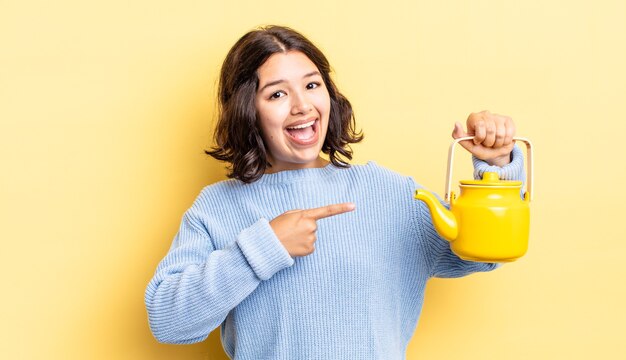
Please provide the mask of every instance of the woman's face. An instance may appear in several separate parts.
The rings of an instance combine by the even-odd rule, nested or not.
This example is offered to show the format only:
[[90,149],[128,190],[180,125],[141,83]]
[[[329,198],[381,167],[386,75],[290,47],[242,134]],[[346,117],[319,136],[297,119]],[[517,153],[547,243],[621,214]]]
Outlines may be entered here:
[[322,77],[314,63],[305,55],[298,51],[290,51],[286,53],[277,53],[270,56],[266,62],[258,68],[259,87],[256,94],[255,104],[259,117],[262,136],[269,153],[269,161],[272,165],[268,172],[324,166],[327,162],[319,156],[327,132],[330,108],[330,97]]

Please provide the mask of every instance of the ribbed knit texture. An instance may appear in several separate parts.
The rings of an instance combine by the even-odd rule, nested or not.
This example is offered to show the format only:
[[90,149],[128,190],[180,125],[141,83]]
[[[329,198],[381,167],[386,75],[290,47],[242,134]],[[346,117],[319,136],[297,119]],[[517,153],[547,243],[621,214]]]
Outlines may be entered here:
[[[441,239],[432,226],[430,213],[424,203],[413,199],[414,190],[419,186],[409,177],[402,176],[370,162],[344,169],[329,165],[323,168],[304,169],[267,174],[252,185],[229,179],[206,187],[183,217],[181,226],[167,255],[159,265],[155,275],[147,287],[145,299],[152,333],[161,342],[182,344],[202,341],[220,324],[224,349],[231,358],[246,360],[277,359],[404,359],[406,348],[419,318],[427,280],[432,277],[459,277],[474,272],[491,270],[497,265],[463,261],[450,251],[449,243]],[[341,202],[356,203],[355,211],[318,220],[316,249],[310,256],[291,258],[271,229],[268,221],[289,210],[313,208]],[[482,161],[474,160],[477,177],[487,170],[496,170],[508,179],[522,179],[523,163],[521,151],[515,148],[512,163],[503,168],[490,168]]]

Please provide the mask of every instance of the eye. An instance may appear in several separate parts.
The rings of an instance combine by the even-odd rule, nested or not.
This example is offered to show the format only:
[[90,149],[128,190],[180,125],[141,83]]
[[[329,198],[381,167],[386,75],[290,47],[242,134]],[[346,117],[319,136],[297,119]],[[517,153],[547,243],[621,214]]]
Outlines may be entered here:
[[286,96],[286,93],[283,91],[278,91],[273,93],[272,93],[269,98],[270,100],[277,99],[281,97]]
[[312,83],[308,83],[306,87],[308,89],[314,89],[320,86],[321,84],[318,82],[310,82]]

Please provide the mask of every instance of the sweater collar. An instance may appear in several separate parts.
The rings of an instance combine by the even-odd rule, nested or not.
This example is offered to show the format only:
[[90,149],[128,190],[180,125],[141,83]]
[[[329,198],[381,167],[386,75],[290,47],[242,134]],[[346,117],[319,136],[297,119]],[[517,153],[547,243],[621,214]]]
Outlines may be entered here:
[[315,180],[320,178],[330,176],[342,168],[334,166],[331,162],[327,165],[319,168],[310,168],[291,170],[286,170],[264,175],[254,183],[263,184],[270,184],[291,183],[295,182]]

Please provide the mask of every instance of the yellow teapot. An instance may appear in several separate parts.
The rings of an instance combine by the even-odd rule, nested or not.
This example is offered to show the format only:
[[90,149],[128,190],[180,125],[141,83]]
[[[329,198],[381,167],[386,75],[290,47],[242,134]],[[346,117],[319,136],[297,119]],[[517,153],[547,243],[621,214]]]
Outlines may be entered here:
[[415,198],[425,202],[431,212],[435,229],[442,237],[450,242],[452,251],[464,260],[483,262],[508,262],[516,260],[526,253],[528,245],[530,216],[529,203],[531,199],[532,179],[532,146],[529,140],[517,137],[513,140],[525,142],[527,149],[528,184],[522,199],[521,194],[522,181],[508,181],[500,180],[497,173],[484,172],[482,180],[460,180],[460,194],[457,200],[455,193],[450,193],[450,186],[455,145],[461,141],[473,139],[473,137],[464,137],[454,140],[449,150],[445,199],[450,205],[450,210],[446,209],[432,193],[422,189],[415,190]]

